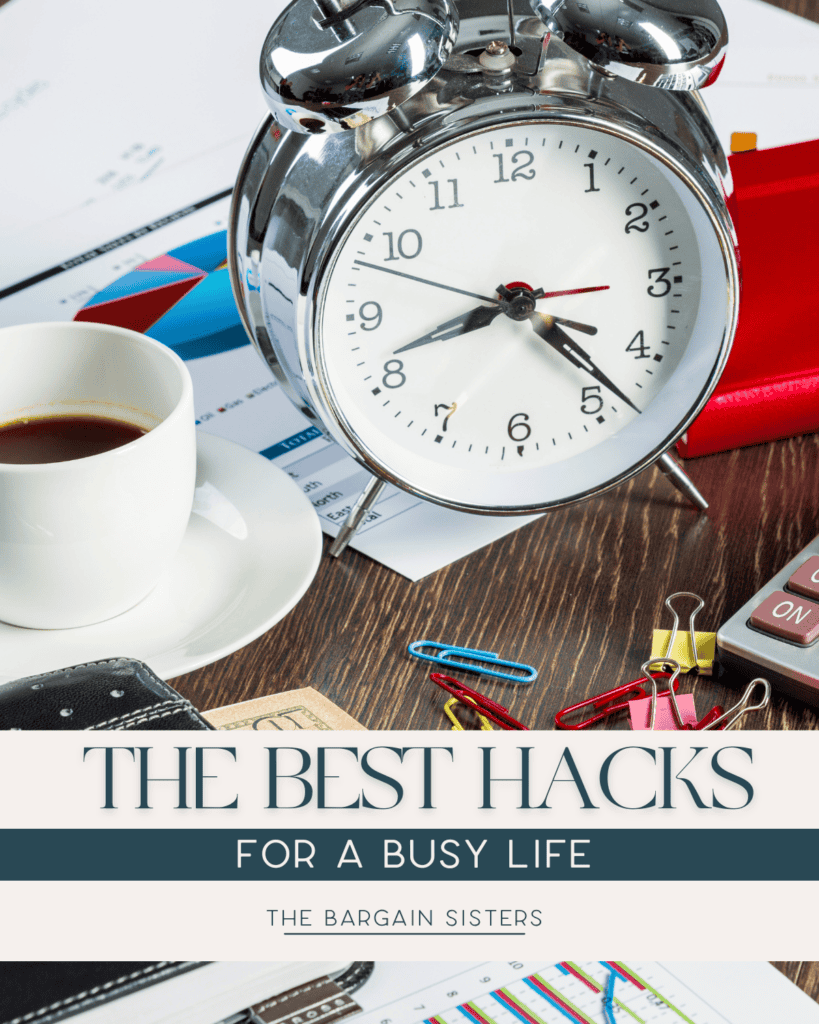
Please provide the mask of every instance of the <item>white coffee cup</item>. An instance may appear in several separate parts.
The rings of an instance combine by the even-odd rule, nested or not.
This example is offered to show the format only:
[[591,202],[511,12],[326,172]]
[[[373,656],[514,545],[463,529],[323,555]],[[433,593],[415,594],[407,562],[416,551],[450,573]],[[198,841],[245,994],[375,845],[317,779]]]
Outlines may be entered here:
[[192,382],[183,361],[170,349],[134,331],[91,323],[67,322],[18,326],[0,329],[0,424],[44,416],[93,415],[125,421],[148,432],[127,444],[92,456],[61,462],[29,464],[0,463],[0,621],[36,628],[69,628],[106,620],[133,607],[152,590],[182,542],[192,506],[196,468],[196,448]]

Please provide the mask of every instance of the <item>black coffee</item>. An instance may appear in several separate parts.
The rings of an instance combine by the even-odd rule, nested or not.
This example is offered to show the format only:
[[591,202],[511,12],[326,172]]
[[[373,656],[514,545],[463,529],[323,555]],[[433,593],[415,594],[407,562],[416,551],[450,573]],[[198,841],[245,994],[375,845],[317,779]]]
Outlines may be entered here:
[[59,416],[32,419],[10,423],[0,427],[0,463],[13,464],[30,464],[63,462],[95,455],[125,445],[147,432],[124,421],[94,416]]

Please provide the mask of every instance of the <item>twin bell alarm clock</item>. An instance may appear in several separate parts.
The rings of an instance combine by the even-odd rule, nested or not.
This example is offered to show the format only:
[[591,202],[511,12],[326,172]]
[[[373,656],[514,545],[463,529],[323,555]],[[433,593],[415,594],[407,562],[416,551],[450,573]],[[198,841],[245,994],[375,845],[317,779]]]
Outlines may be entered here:
[[715,0],[534,0],[528,11],[475,0],[293,0],[276,21],[263,46],[260,75],[271,112],[248,147],[234,195],[228,248],[233,286],[244,324],[258,350],[297,408],[373,475],[331,550],[341,551],[387,481],[448,509],[495,515],[538,513],[597,494],[654,463],[700,508],[707,503],[667,452],[702,408],[722,373],[736,326],[739,286],[735,240],[726,202],[727,163],[698,91],[718,76],[728,42],[724,18]]

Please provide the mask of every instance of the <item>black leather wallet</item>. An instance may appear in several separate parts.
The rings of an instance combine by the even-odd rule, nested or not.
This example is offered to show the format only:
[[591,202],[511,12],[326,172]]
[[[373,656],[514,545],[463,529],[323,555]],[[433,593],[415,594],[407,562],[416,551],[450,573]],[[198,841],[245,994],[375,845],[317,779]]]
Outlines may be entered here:
[[201,962],[5,962],[2,966],[2,984],[0,988],[0,1024],[51,1024],[135,992],[140,989],[203,966]]
[[196,708],[142,662],[125,658],[114,658],[71,667],[14,681],[0,686],[0,729],[13,730],[200,730],[213,728],[199,713]]

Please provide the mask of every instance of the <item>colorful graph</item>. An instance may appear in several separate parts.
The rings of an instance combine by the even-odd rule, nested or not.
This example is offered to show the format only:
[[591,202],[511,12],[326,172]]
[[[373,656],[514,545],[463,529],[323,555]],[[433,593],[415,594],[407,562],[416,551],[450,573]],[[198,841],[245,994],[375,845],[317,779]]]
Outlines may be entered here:
[[615,961],[571,962],[566,961],[543,969],[426,1019],[424,1024],[550,1024],[626,1024],[694,1024],[687,1015],[624,963]]
[[139,331],[165,344],[186,360],[228,351],[249,344],[233,298],[226,261],[226,231],[219,231],[174,249],[163,255],[141,264],[100,291],[75,315],[74,319],[120,326]]

